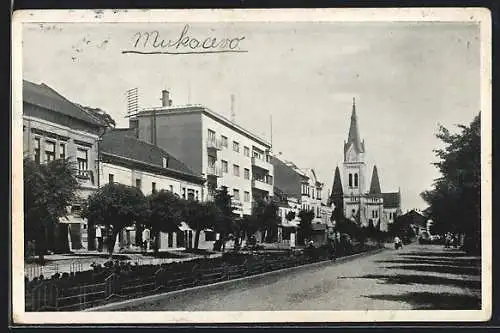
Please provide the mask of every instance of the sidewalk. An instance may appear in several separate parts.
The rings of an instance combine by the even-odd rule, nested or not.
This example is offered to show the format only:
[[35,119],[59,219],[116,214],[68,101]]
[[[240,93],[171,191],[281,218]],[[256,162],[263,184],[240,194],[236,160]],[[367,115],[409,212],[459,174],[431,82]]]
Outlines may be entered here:
[[[45,256],[46,263],[43,267],[37,263],[25,263],[24,268],[25,274],[30,280],[41,275],[49,279],[54,273],[67,273],[90,270],[93,263],[102,265],[109,260],[109,255],[107,252],[87,251],[74,251],[74,254],[54,254]],[[123,252],[113,253],[113,260],[117,259],[124,262],[137,263],[140,265],[157,265],[161,264],[194,260],[198,258],[214,258],[222,256],[222,253],[216,253],[206,256],[175,250],[177,251],[161,251],[160,253],[170,252],[177,257],[167,258],[156,258],[152,256],[153,251],[149,251],[147,255],[139,252],[130,252],[132,253]]]

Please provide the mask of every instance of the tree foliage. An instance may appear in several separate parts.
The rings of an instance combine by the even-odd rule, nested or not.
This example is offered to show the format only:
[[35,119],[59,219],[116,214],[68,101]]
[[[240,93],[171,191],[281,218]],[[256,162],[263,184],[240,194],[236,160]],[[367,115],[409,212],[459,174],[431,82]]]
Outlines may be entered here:
[[192,200],[184,200],[184,207],[182,215],[182,218],[188,223],[189,227],[195,231],[195,235],[194,248],[198,250],[199,244],[200,232],[208,228],[215,230],[217,225],[221,218],[221,213],[218,207],[212,202],[202,202],[202,203]]
[[[105,226],[110,229],[111,233],[107,240],[108,250],[111,256],[116,241],[116,237],[123,228],[134,225],[134,223],[144,221],[148,216],[148,210],[147,201],[142,192],[137,188],[117,183],[110,183],[103,186],[90,196],[82,212],[82,216],[88,219],[89,226],[98,224]],[[150,222],[156,219],[149,217]]]
[[278,208],[275,202],[271,201],[267,201],[263,199],[257,199],[254,204],[252,208],[252,215],[253,217],[252,222],[256,224],[258,230],[260,230],[264,235],[264,241],[273,241],[277,233],[277,226],[279,222],[278,212]]
[[217,190],[214,197],[214,204],[218,209],[220,213],[219,218],[215,227],[216,232],[220,233],[222,241],[225,241],[232,229],[233,220],[233,216],[232,197],[228,193],[226,187],[221,187],[223,188]]
[[314,211],[312,210],[305,210],[303,209],[299,211],[298,216],[300,218],[299,229],[301,233],[302,236],[302,240],[307,239],[305,238],[310,238],[312,234],[312,222],[315,216]]
[[[67,237],[67,225],[58,224],[59,218],[67,216],[68,212],[68,208],[76,198],[75,194],[79,185],[75,176],[76,171],[73,163],[67,159],[59,159],[51,161],[47,163],[39,164],[30,158],[26,157],[23,164],[24,192],[24,230],[25,242],[32,240],[36,241],[37,252],[43,255],[46,250],[62,251],[68,250]],[[64,244],[57,242],[53,239],[53,235],[56,228],[60,228],[61,240]]]
[[290,222],[294,220],[296,216],[296,213],[293,211],[289,211],[286,215],[286,220]]
[[445,127],[440,126],[436,135],[444,144],[444,148],[433,150],[440,161],[434,163],[442,176],[434,181],[433,188],[420,194],[429,205],[429,212],[437,230],[461,233],[466,234],[466,248],[478,250],[481,242],[480,234],[481,172],[481,165],[480,156],[481,152],[480,121],[480,114],[478,114],[469,126],[457,125],[461,132],[453,134]]

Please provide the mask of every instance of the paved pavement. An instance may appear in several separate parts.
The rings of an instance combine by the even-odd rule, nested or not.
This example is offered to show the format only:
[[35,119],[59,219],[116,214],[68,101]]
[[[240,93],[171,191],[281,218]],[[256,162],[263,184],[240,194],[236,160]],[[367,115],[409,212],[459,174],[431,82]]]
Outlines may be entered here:
[[165,295],[160,298],[124,305],[118,308],[105,310],[130,311],[261,311],[284,310],[357,310],[464,309],[480,309],[480,258],[467,256],[456,250],[445,249],[441,246],[412,244],[400,250],[388,249],[379,253],[341,262],[313,266],[257,277]]

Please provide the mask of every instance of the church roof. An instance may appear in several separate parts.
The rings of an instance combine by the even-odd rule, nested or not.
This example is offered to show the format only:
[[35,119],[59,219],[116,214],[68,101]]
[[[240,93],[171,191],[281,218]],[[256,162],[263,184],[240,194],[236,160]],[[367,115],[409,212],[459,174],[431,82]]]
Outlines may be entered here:
[[344,147],[344,153],[346,153],[348,148],[352,145],[353,145],[358,152],[363,152],[365,151],[364,146],[364,142],[361,141],[358,126],[357,114],[356,113],[355,99],[353,99],[353,106],[352,110],[350,126],[348,135],[348,139]]
[[384,208],[399,208],[400,206],[401,201],[400,194],[399,192],[390,192],[388,193],[382,193],[383,203]]
[[329,200],[329,205],[333,202],[335,198],[342,197],[343,193],[343,191],[340,173],[338,165],[335,170],[334,176],[333,185],[331,193]]
[[372,175],[370,187],[369,194],[381,194],[380,182],[379,180],[377,168],[378,167],[374,166]]

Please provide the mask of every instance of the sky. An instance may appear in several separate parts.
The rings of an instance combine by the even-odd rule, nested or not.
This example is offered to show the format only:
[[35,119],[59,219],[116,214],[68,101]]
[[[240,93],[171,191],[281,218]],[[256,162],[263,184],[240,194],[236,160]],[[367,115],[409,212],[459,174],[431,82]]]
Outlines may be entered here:
[[430,187],[439,174],[432,162],[438,161],[432,150],[440,146],[440,142],[435,136],[439,123],[453,130],[455,124],[469,124],[480,109],[480,53],[479,26],[468,23],[401,22],[397,23],[264,22],[190,23],[189,36],[203,40],[210,36],[221,38],[245,37],[238,45],[245,53],[172,55],[123,54],[122,51],[134,49],[134,33],[155,30],[165,39],[177,40],[185,24],[102,23],[25,24],[23,31],[23,78],[36,83],[45,83],[73,102],[105,110],[116,120],[119,127],[127,127],[125,90],[138,87],[140,107],[161,106],[161,89],[168,89],[174,105],[201,104],[230,118],[231,93],[235,96],[234,110],[236,123],[271,141],[271,116],[273,152],[303,168],[314,168],[327,190],[331,189],[335,167],[341,167],[343,159],[343,142],[347,139],[353,98],[355,98],[361,139],[365,139],[368,185],[373,165],[377,165],[382,191],[387,192],[401,190],[403,211],[414,208],[423,209],[427,206],[419,194]]

